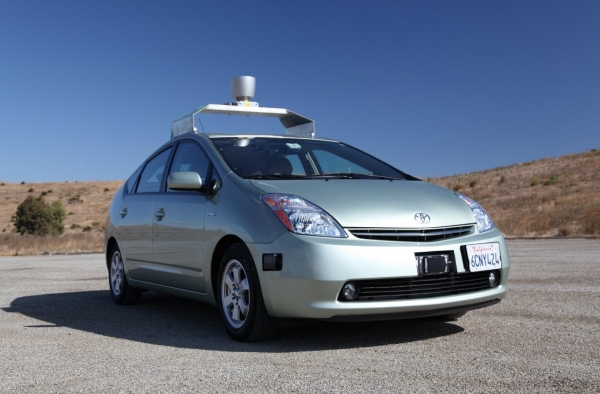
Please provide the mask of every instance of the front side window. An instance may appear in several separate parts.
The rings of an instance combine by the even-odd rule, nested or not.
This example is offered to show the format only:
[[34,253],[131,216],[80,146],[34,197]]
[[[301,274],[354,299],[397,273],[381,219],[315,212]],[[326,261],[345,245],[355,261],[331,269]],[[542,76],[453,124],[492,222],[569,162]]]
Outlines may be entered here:
[[[189,172],[187,171],[195,172],[199,174],[203,184],[203,186],[206,182],[210,162],[201,148],[196,144],[192,142],[181,142],[179,145],[175,154],[171,168],[169,173],[178,172]],[[168,192],[178,192],[171,189],[167,189]]]
[[153,193],[160,192],[160,188],[169,156],[173,147],[170,147],[160,153],[148,162],[141,175],[136,192],[139,193]]
[[380,178],[406,180],[417,180],[417,179],[357,149],[342,143],[334,141],[288,138],[249,136],[251,137],[216,137],[211,140],[230,167],[237,175],[249,179],[267,178],[274,179],[303,179],[326,178],[355,179],[376,179]]

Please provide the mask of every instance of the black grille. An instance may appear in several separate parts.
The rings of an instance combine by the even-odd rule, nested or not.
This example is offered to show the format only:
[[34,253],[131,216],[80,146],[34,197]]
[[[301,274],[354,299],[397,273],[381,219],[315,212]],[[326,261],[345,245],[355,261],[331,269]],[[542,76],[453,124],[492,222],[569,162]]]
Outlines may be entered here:
[[[424,276],[419,277],[352,281],[359,286],[359,297],[354,301],[372,301],[398,299],[417,299],[458,294],[488,289],[490,288],[489,281],[489,271],[487,272],[480,272],[457,274],[448,274]],[[499,278],[500,272],[495,271]],[[339,301],[345,301],[340,296]]]
[[429,242],[454,238],[466,235],[473,232],[473,225],[458,226],[441,228],[427,229],[370,229],[360,228],[348,229],[357,238],[380,240],[414,242]]

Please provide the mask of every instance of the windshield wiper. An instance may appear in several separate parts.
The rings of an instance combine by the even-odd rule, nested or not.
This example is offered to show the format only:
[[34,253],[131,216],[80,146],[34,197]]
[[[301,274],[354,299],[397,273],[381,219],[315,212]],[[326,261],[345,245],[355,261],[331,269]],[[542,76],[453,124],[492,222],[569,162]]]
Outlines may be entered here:
[[306,179],[306,177],[302,175],[294,175],[290,174],[286,175],[278,174],[257,174],[255,175],[250,175],[243,177],[246,179]]
[[343,173],[328,173],[320,175],[314,175],[310,177],[314,177],[327,178],[351,179],[376,179],[391,180],[389,181],[396,180],[403,180],[402,178],[398,178],[380,175],[371,174],[355,173]]
[[243,177],[246,179],[317,179],[379,179],[392,181],[395,180],[403,180],[405,179],[380,175],[356,173],[325,173],[327,174],[309,175],[294,175],[290,174],[286,175],[278,174],[260,174],[250,175]]

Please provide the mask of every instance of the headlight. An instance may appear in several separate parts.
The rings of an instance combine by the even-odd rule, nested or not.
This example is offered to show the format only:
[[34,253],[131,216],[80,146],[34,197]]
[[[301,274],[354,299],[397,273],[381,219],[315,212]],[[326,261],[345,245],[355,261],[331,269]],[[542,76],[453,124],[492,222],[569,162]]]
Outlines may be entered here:
[[482,233],[496,228],[491,218],[487,212],[483,207],[473,200],[459,193],[453,193],[467,203],[471,209],[473,213],[477,223],[478,232]]
[[297,234],[345,238],[346,234],[339,224],[326,212],[319,207],[295,195],[279,194],[266,194],[261,197],[262,201],[266,203],[289,231]]

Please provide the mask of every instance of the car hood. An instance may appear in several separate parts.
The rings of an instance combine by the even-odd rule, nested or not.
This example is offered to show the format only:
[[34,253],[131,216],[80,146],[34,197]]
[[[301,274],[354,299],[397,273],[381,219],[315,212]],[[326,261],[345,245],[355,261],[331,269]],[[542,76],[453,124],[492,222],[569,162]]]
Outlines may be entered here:
[[[423,181],[394,181],[375,179],[321,179],[317,180],[252,180],[252,185],[266,193],[277,193],[292,194],[303,198],[319,206],[335,218],[342,227],[351,228],[355,227],[366,228],[429,228],[444,227],[475,223],[473,213],[466,203],[448,190]],[[423,224],[415,220],[415,213],[424,213],[430,216],[430,223]]]

